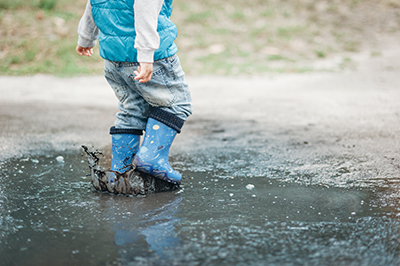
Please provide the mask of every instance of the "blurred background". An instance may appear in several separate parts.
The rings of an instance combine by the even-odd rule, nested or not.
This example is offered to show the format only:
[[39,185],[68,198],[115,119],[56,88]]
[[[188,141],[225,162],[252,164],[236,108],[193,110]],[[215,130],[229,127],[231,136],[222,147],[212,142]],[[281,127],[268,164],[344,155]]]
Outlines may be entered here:
[[[359,55],[375,57],[380,55],[382,49],[399,45],[400,41],[400,0],[316,0],[228,0],[195,0],[189,1],[175,0],[172,19],[178,27],[179,33],[177,43],[182,64],[186,73],[192,75],[223,75],[258,74],[279,72],[334,71],[355,67],[353,56]],[[58,76],[93,75],[102,74],[103,63],[96,48],[93,58],[84,58],[76,55],[77,29],[79,20],[83,13],[87,0],[0,0],[0,75],[31,75],[39,73],[53,74]]]

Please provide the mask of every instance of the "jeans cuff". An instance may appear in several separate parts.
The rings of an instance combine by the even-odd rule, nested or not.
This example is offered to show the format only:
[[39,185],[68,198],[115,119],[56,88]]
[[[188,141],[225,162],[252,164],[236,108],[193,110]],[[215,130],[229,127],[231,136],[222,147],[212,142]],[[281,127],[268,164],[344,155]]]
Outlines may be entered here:
[[150,107],[149,117],[161,122],[177,131],[177,133],[180,133],[184,123],[184,120],[171,113],[159,108],[154,107]]
[[110,130],[109,134],[113,135],[114,134],[127,134],[138,135],[142,135],[144,131],[136,129],[122,128],[115,128],[115,126],[114,126],[110,128]]

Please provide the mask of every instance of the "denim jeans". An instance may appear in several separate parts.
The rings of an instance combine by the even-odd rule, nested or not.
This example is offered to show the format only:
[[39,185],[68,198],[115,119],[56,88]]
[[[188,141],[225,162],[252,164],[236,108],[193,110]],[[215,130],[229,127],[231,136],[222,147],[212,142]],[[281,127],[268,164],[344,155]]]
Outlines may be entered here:
[[185,121],[192,112],[192,103],[190,94],[187,83],[185,81],[185,75],[180,65],[178,56],[175,55],[167,58],[155,61],[153,65],[153,72],[151,80],[145,83],[139,83],[135,78],[134,71],[138,69],[139,63],[105,61],[105,68],[104,66],[105,77],[119,101],[119,107],[120,111],[116,115],[117,118],[114,124],[116,128],[122,128],[144,130],[146,126],[150,106],[157,107],[175,115]]

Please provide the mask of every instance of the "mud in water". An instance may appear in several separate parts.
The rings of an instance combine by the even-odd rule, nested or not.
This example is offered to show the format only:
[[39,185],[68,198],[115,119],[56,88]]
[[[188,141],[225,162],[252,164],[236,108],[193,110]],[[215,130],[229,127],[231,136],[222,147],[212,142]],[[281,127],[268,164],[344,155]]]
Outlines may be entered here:
[[170,183],[139,171],[134,168],[123,173],[122,174],[116,171],[113,171],[101,168],[99,155],[103,154],[98,151],[92,151],[84,145],[82,145],[83,151],[86,153],[91,177],[91,182],[94,188],[100,191],[107,191],[114,194],[133,195],[144,195],[152,193],[171,191],[179,189],[179,185]]
[[[188,157],[173,158],[173,167],[182,172],[185,178],[180,189],[176,191],[136,196],[126,196],[97,191],[93,188],[85,154],[77,152],[62,154],[57,153],[9,160],[1,163],[0,190],[0,265],[259,265],[398,265],[400,261],[400,231],[398,195],[398,185],[394,184],[390,189],[379,186],[352,188],[342,188],[282,182],[263,176],[234,176],[235,167],[228,171],[191,166],[193,160]],[[228,169],[221,162],[220,167]]]

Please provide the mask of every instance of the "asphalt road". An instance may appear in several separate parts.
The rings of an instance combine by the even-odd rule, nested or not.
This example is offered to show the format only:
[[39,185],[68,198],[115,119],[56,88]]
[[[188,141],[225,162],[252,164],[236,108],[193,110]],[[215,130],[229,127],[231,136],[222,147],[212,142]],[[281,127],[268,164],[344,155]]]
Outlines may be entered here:
[[[318,171],[335,171],[345,167],[344,174],[332,183],[339,185],[348,179],[371,178],[365,176],[365,172],[372,172],[377,178],[395,178],[399,176],[399,161],[400,81],[400,48],[384,51],[380,56],[360,56],[355,69],[336,73],[276,74],[253,77],[248,76],[228,77],[187,77],[194,103],[194,112],[173,145],[170,155],[188,154],[209,151],[208,159],[213,158],[213,148],[245,147],[250,143],[259,142],[261,146],[268,146],[269,157],[292,161],[302,160],[301,167],[314,168]],[[31,154],[44,154],[49,151],[79,150],[81,144],[108,150],[110,145],[109,127],[113,125],[114,115],[117,111],[117,103],[112,91],[102,76],[63,78],[44,75],[18,77],[0,76],[1,95],[0,100],[0,160]],[[336,158],[335,163],[323,158]],[[351,168],[352,175],[346,175],[346,171]]]

